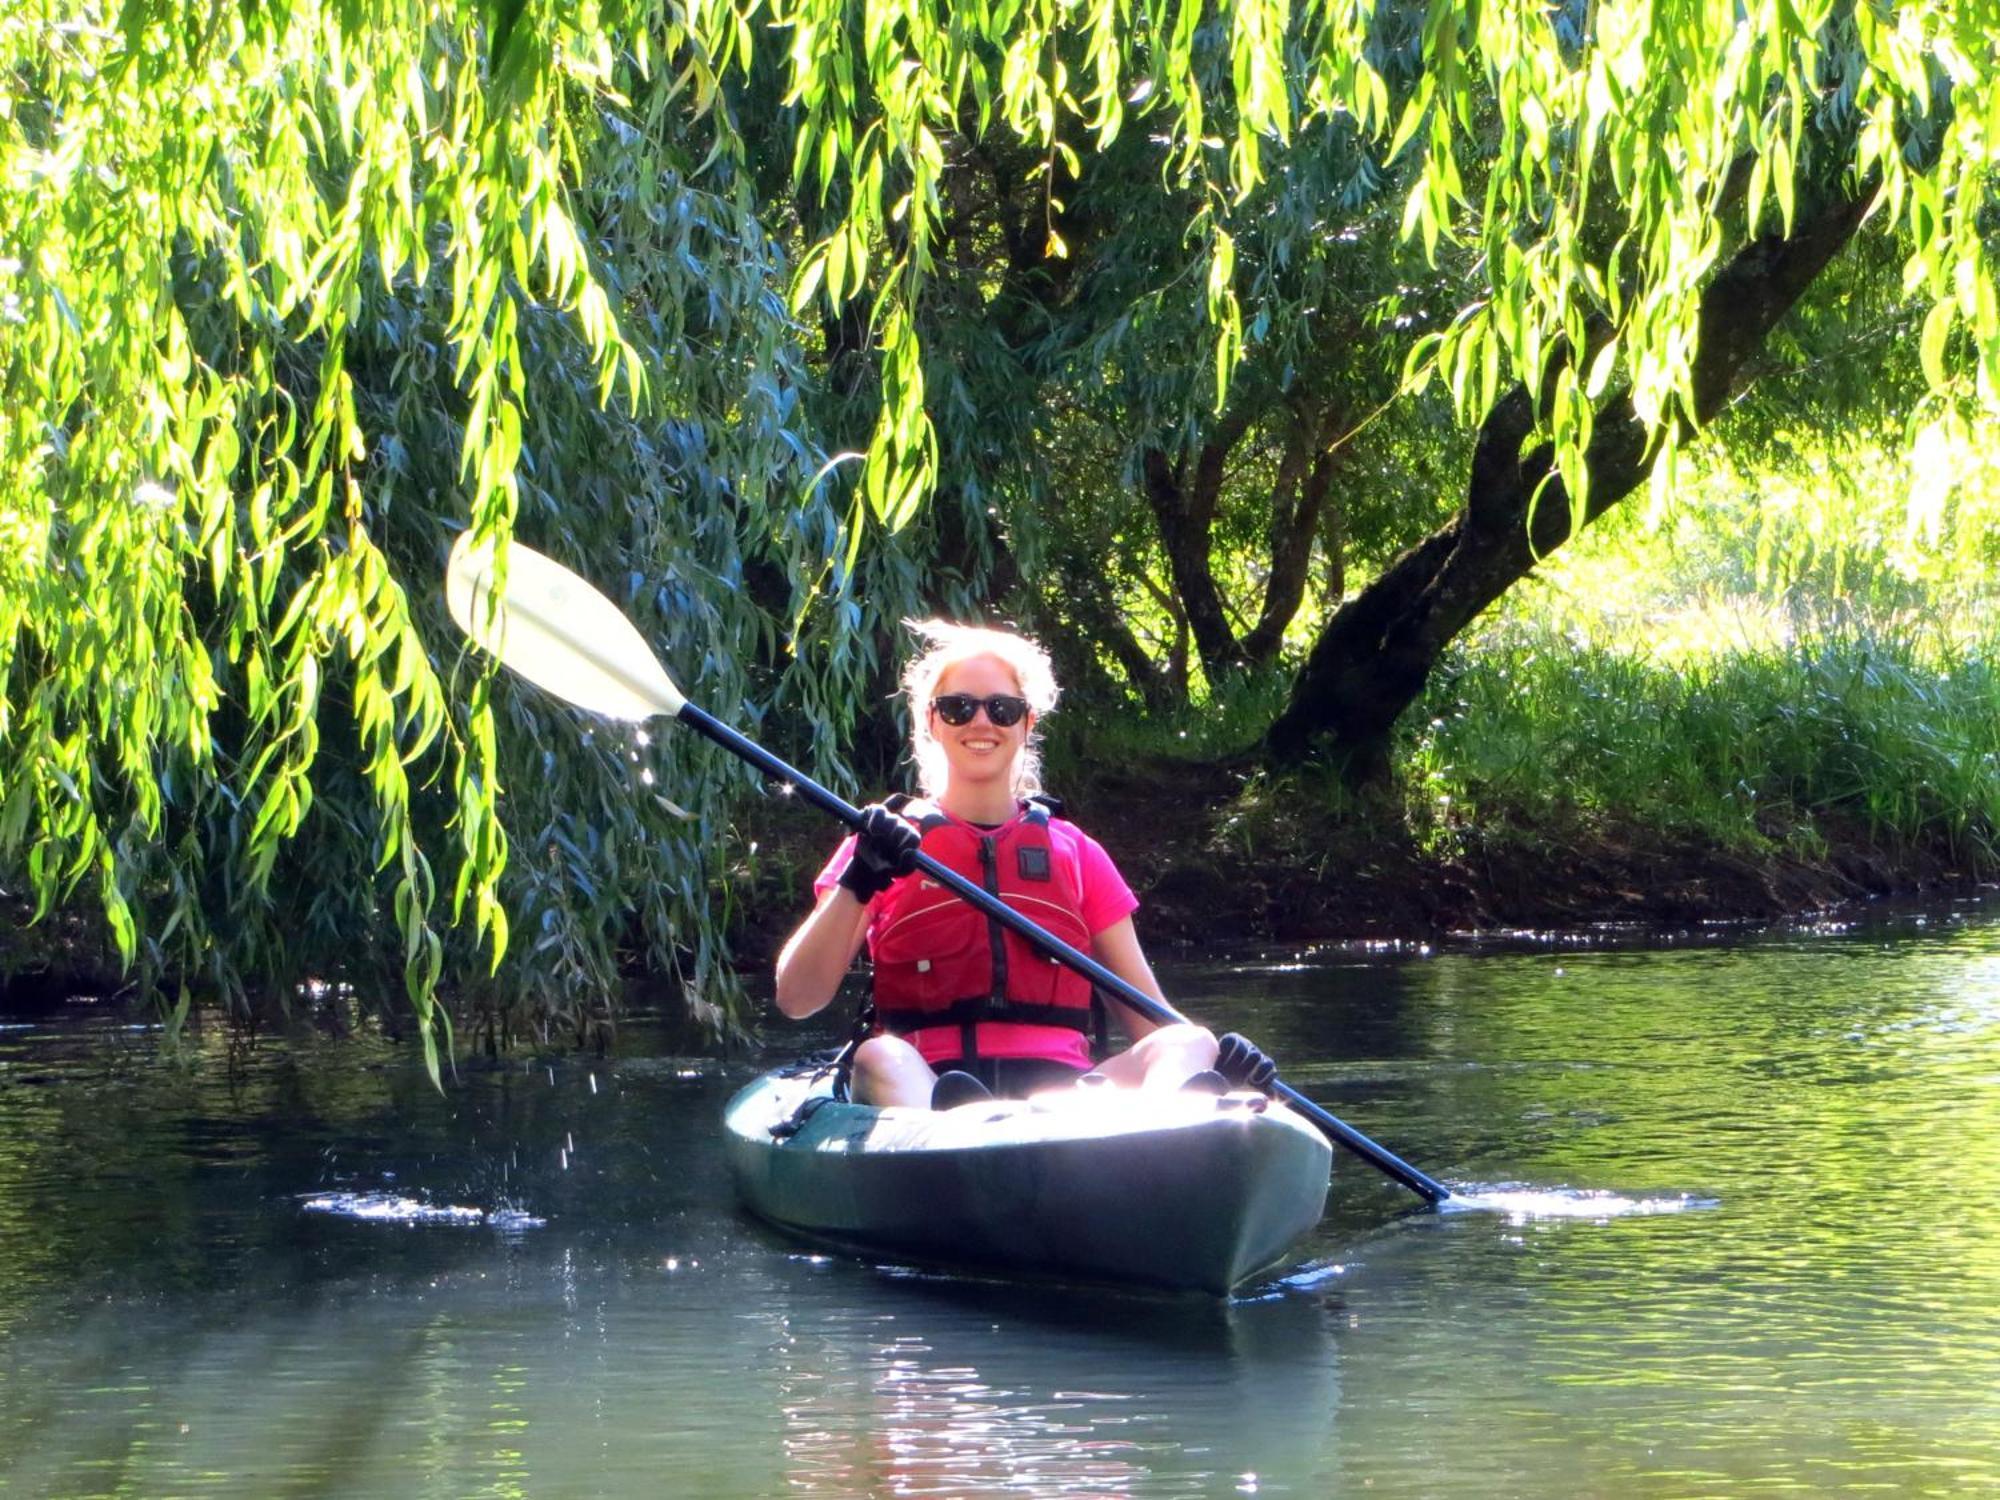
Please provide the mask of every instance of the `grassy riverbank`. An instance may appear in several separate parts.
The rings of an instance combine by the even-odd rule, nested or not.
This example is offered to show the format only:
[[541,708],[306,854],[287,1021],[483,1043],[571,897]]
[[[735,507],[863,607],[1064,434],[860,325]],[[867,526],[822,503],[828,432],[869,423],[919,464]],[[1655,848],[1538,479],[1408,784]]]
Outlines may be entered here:
[[[1843,625],[1801,632],[1767,612],[1742,610],[1727,641],[1667,618],[1615,645],[1577,629],[1503,619],[1456,653],[1399,740],[1392,784],[1356,794],[1323,772],[1265,773],[1245,755],[1284,687],[1279,679],[1238,683],[1224,699],[1173,720],[1051,720],[1047,771],[1076,818],[1104,840],[1146,902],[1141,928],[1153,944],[1181,946],[1424,936],[1459,930],[1767,920],[1880,896],[1971,885],[2000,875],[2000,685],[1989,640],[1932,627]],[[836,832],[822,817],[775,802],[755,816],[758,855],[737,938],[745,966],[761,965],[806,903],[805,885]]]

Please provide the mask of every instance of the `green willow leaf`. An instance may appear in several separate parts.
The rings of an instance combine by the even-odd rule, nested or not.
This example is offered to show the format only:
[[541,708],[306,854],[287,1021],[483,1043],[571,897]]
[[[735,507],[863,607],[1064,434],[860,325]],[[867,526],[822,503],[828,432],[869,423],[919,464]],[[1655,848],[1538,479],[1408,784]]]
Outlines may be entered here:
[[[1235,401],[1283,412],[1338,358],[1403,372],[1366,404],[1431,396],[1475,424],[1520,390],[1573,507],[1583,506],[1599,418],[1622,402],[1663,454],[1693,430],[1704,295],[1752,237],[1809,225],[1822,204],[1859,194],[1924,314],[1922,432],[1990,422],[2000,389],[2000,312],[1991,253],[2000,40],[1989,0],[1898,7],[1670,0],[1529,3],[1056,0],[743,0],[739,5],[300,0],[280,6],[25,0],[0,12],[0,715],[0,870],[45,912],[87,890],[119,948],[150,976],[234,1003],[320,979],[405,988],[431,1046],[444,1035],[439,976],[492,970],[481,998],[609,993],[622,953],[696,987],[714,981],[720,945],[705,893],[731,883],[729,819],[753,783],[687,745],[635,746],[482,674],[442,619],[435,580],[453,534],[521,535],[603,579],[633,579],[622,601],[719,707],[788,722],[814,755],[881,690],[887,648],[866,629],[953,588],[922,565],[949,520],[977,571],[992,558],[999,491],[1043,493],[1076,477],[1042,449],[1039,474],[1010,471],[1039,412],[992,423],[971,391],[1003,370],[1060,380],[1081,411],[1113,389],[1135,423],[1105,489],[1129,488],[1147,443],[1179,456]],[[953,318],[974,305],[1012,319],[984,340]],[[558,942],[498,958],[553,912]],[[697,818],[667,816],[643,770]],[[825,483],[826,450],[866,454]]]

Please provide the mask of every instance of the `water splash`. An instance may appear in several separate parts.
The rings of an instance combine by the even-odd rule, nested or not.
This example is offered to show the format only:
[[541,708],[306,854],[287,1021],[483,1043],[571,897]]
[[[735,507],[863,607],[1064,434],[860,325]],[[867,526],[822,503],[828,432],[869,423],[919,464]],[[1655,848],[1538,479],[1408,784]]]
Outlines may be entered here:
[[545,1226],[547,1220],[510,1205],[489,1209],[468,1206],[432,1204],[413,1197],[385,1192],[339,1192],[307,1194],[301,1199],[302,1210],[365,1222],[410,1226],[421,1225],[488,1226],[508,1233]]
[[1347,1261],[1313,1260],[1294,1267],[1285,1274],[1275,1278],[1268,1284],[1273,1296],[1285,1292],[1311,1291],[1327,1285],[1345,1276],[1351,1268]]
[[1503,1214],[1513,1223],[1562,1218],[1600,1220],[1622,1217],[1675,1213],[1719,1207],[1720,1200],[1685,1193],[1662,1197],[1635,1198],[1608,1191],[1564,1188],[1542,1189],[1513,1182],[1459,1187],[1437,1207],[1444,1212],[1487,1212]]

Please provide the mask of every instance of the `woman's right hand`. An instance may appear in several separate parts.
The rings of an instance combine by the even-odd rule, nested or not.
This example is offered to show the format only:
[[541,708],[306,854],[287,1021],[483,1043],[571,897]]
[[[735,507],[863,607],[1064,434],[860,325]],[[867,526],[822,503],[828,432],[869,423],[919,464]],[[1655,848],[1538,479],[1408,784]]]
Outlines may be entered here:
[[852,857],[837,881],[864,905],[900,877],[913,870],[922,835],[917,828],[880,801],[864,807]]

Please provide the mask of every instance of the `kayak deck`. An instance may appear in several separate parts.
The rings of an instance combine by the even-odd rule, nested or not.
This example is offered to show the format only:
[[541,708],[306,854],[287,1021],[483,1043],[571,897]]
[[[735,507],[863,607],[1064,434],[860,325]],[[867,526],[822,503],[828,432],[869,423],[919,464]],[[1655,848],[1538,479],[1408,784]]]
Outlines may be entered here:
[[[739,1092],[725,1110],[726,1150],[739,1195],[751,1212],[794,1235],[864,1253],[1225,1294],[1271,1265],[1320,1220],[1333,1154],[1323,1135],[1281,1105],[1251,1094],[1212,1095],[1079,1086],[1057,1088],[1024,1100],[987,1100],[945,1111],[865,1106],[830,1098],[831,1074],[767,1073]],[[796,1120],[796,1131],[774,1136],[772,1127]]]

